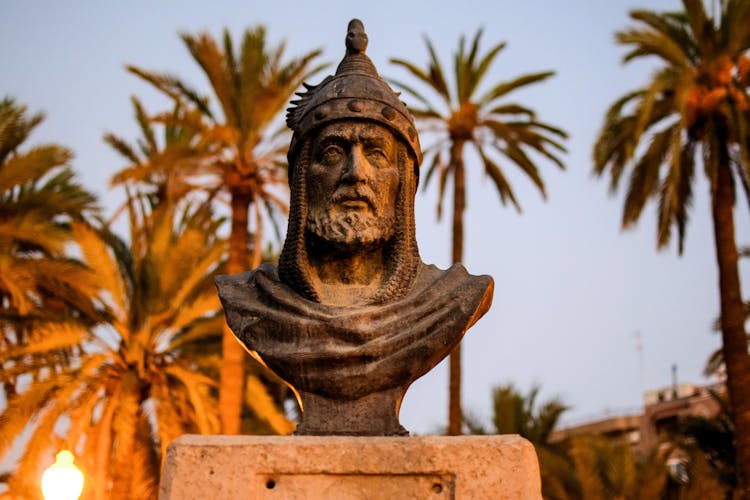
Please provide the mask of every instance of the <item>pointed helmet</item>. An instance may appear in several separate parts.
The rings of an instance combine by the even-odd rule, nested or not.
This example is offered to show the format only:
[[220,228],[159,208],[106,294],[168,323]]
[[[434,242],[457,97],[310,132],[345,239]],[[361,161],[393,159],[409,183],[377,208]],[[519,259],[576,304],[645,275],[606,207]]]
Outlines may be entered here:
[[[359,119],[377,122],[389,129],[405,143],[419,165],[423,159],[414,121],[405,104],[399,100],[399,96],[378,74],[376,68],[365,52],[369,41],[362,22],[356,18],[349,22],[346,38],[346,54],[338,66],[335,75],[330,75],[316,86],[304,84],[306,91],[298,93],[299,99],[291,102],[293,106],[288,109],[286,121],[289,128],[294,131],[288,154],[291,167],[302,139],[312,131],[330,122],[345,119]],[[293,172],[289,172],[289,178],[293,179]]]

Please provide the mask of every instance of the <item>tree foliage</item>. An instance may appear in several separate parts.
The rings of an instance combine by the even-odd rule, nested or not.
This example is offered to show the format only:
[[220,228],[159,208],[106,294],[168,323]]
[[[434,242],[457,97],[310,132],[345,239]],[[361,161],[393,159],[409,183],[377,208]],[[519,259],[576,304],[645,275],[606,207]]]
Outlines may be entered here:
[[679,487],[697,498],[708,489],[720,491],[723,497],[732,498],[732,493],[740,494],[737,465],[735,430],[731,417],[730,408],[726,396],[712,391],[711,395],[719,404],[720,411],[715,415],[693,415],[680,418],[673,431],[672,440],[676,449],[683,453],[686,476]]
[[113,187],[123,186],[144,197],[152,204],[169,203],[177,204],[198,191],[212,197],[220,188],[220,179],[216,178],[213,158],[220,146],[199,132],[206,127],[204,116],[197,109],[188,109],[178,100],[170,112],[150,116],[137,97],[131,96],[135,119],[141,134],[134,144],[110,132],[104,134],[104,141],[130,163],[110,178]]
[[[6,97],[0,103],[0,352],[28,346],[36,330],[55,328],[55,322],[74,322],[78,324],[92,324],[101,318],[102,309],[93,298],[97,292],[96,277],[76,256],[74,228],[91,222],[98,212],[95,196],[78,183],[69,164],[73,154],[61,145],[47,144],[24,148],[23,144],[37,125],[43,121],[43,114],[28,115],[27,108]],[[18,391],[18,377],[24,372],[20,367],[3,360],[0,364],[0,372],[4,373],[2,386],[6,399]],[[69,351],[52,348],[46,361],[53,365],[64,362]],[[35,353],[33,358],[41,360],[42,353]]]
[[425,69],[405,60],[391,58],[391,62],[407,70],[418,83],[431,91],[436,98],[429,99],[415,87],[393,80],[395,84],[419,103],[409,107],[426,137],[435,136],[435,141],[425,148],[425,164],[429,165],[425,175],[425,188],[435,176],[438,180],[439,201],[438,215],[442,215],[442,201],[447,185],[457,169],[463,167],[463,147],[458,152],[453,149],[455,145],[471,144],[479,154],[484,171],[492,180],[503,204],[510,203],[520,210],[519,203],[503,169],[519,168],[546,197],[546,189],[536,164],[535,158],[544,158],[564,169],[560,154],[566,151],[560,140],[568,137],[561,129],[539,120],[535,111],[522,103],[510,100],[512,93],[530,85],[544,81],[555,74],[552,70],[518,76],[509,80],[493,83],[480,94],[480,89],[487,87],[486,78],[493,62],[506,46],[505,42],[497,43],[484,54],[480,54],[481,29],[479,29],[468,47],[464,36],[460,39],[458,49],[454,56],[453,79],[449,86],[443,68],[431,41],[425,38],[429,59]]
[[[546,198],[546,189],[537,165],[538,158],[551,162],[564,169],[560,156],[566,149],[559,141],[568,137],[564,131],[538,119],[536,112],[527,106],[508,99],[511,93],[529,85],[546,80],[555,73],[548,71],[522,75],[509,80],[486,84],[489,68],[506,44],[501,41],[484,54],[480,53],[480,42],[483,31],[479,29],[468,47],[463,36],[453,59],[454,78],[449,86],[443,68],[431,41],[425,38],[429,56],[427,67],[423,68],[403,59],[391,59],[392,63],[406,70],[419,85],[424,87],[433,95],[431,99],[413,86],[397,81],[392,82],[413,98],[418,104],[410,106],[410,110],[417,120],[423,138],[434,137],[435,141],[424,149],[424,160],[428,167],[423,181],[426,188],[434,177],[438,179],[438,219],[442,216],[444,195],[449,182],[453,181],[452,262],[463,262],[464,218],[466,199],[464,145],[471,144],[478,155],[484,172],[492,179],[503,205],[510,203],[520,211],[520,206],[506,174],[508,164],[524,173]],[[449,415],[448,434],[459,434],[461,430],[461,361],[459,344],[450,357]]]
[[[214,111],[209,100],[184,81],[173,75],[144,70],[134,66],[127,67],[131,72],[148,82],[171,99],[182,114],[163,116],[161,120],[197,134],[198,145],[210,151],[198,161],[201,177],[222,188],[219,196],[225,196],[232,212],[227,272],[236,273],[257,267],[261,263],[264,217],[273,221],[276,213],[286,213],[286,164],[284,156],[286,148],[272,129],[279,112],[283,110],[292,94],[310,74],[323,67],[311,65],[321,52],[316,50],[285,62],[285,42],[274,47],[267,44],[265,27],[259,26],[245,31],[238,52],[228,30],[224,31],[222,40],[218,42],[209,33],[181,34],[184,44],[207,78],[220,112]],[[244,367],[247,355],[226,326],[223,338],[220,401],[223,433],[240,433],[243,390],[251,388],[244,385]],[[182,161],[159,163],[165,178],[184,175],[176,172],[192,172],[193,166]],[[288,429],[288,423],[276,430]],[[250,244],[251,225],[253,240]]]
[[[97,297],[108,313],[107,321],[93,328],[76,321],[59,321],[30,330],[27,344],[2,351],[2,362],[18,368],[24,374],[25,387],[10,398],[0,417],[3,434],[0,455],[25,429],[29,434],[15,472],[7,483],[12,494],[32,496],[38,487],[40,461],[63,447],[75,451],[88,478],[89,493],[95,498],[154,498],[156,491],[160,462],[168,443],[183,432],[214,433],[219,431],[216,397],[219,356],[217,347],[223,321],[212,278],[225,251],[223,241],[215,235],[217,222],[207,205],[176,211],[173,206],[164,205],[151,209],[132,196],[127,206],[131,229],[129,245],[107,230],[78,224],[72,228],[86,266],[97,276]],[[54,365],[48,361],[60,349],[67,353],[65,362]]]
[[[562,401],[556,398],[540,403],[538,398],[540,387],[534,384],[527,394],[522,394],[512,383],[494,387],[492,391],[493,414],[492,419],[492,432],[499,434],[517,434],[528,440],[534,445],[539,460],[542,484],[543,497],[550,499],[573,499],[580,491],[573,462],[564,444],[550,442],[551,433],[556,429],[562,414],[569,409]],[[478,422],[471,418],[466,418],[466,424],[471,434],[488,434],[488,430]]]
[[696,161],[702,160],[705,173],[714,191],[723,154],[728,154],[731,167],[740,181],[747,179],[750,172],[750,121],[750,58],[747,53],[750,43],[750,5],[744,0],[721,1],[721,15],[715,19],[708,17],[700,0],[684,1],[685,12],[658,13],[645,10],[634,10],[629,15],[638,25],[616,33],[616,41],[630,48],[622,61],[628,62],[645,57],[658,57],[664,65],[655,71],[647,85],[620,98],[610,106],[594,148],[594,172],[599,175],[609,172],[611,190],[616,190],[627,174],[627,189],[622,220],[623,227],[630,227],[638,220],[647,202],[655,198],[658,207],[657,240],[659,247],[668,245],[674,228],[678,238],[678,250],[682,251],[692,198]]
[[[626,174],[627,182],[622,221],[623,227],[629,227],[639,219],[647,202],[654,199],[657,205],[657,246],[664,248],[676,231],[678,252],[682,253],[693,194],[696,167],[702,166],[710,187],[715,244],[718,268],[723,358],[727,369],[727,381],[738,441],[737,451],[741,474],[750,477],[750,367],[745,321],[745,309],[741,296],[733,213],[737,183],[747,187],[750,170],[750,2],[743,0],[722,0],[713,3],[712,15],[701,0],[683,0],[683,11],[660,13],[637,9],[629,14],[636,26],[617,32],[617,41],[629,48],[623,62],[649,57],[656,58],[660,64],[647,84],[615,101],[607,113],[593,152],[595,174],[609,173],[611,190],[617,189]],[[744,493],[750,495],[749,480]]]

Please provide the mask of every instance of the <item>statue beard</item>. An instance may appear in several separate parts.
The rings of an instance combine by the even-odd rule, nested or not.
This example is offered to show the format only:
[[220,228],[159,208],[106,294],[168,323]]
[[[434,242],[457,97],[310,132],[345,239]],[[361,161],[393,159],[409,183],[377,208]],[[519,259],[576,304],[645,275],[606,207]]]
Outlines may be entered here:
[[370,211],[364,212],[358,211],[332,210],[330,206],[320,210],[309,211],[306,223],[307,231],[322,241],[326,243],[342,249],[370,248],[380,246],[392,238],[394,233],[394,219],[378,217]]

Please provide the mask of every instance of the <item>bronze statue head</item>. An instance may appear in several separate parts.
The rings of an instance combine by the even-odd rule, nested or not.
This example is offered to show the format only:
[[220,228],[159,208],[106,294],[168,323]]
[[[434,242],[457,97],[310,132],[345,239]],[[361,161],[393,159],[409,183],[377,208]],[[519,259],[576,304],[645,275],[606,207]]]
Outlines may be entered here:
[[317,86],[305,85],[306,89],[288,110],[287,125],[294,131],[289,151],[290,214],[287,236],[279,262],[279,275],[283,281],[308,299],[321,302],[320,294],[311,278],[311,253],[326,252],[338,255],[382,249],[383,258],[383,278],[370,303],[382,303],[401,297],[410,287],[420,262],[415,237],[413,204],[422,156],[413,118],[398,96],[378,74],[372,62],[366,54],[367,36],[360,20],[349,22],[346,44],[347,51],[335,74],[326,78]]

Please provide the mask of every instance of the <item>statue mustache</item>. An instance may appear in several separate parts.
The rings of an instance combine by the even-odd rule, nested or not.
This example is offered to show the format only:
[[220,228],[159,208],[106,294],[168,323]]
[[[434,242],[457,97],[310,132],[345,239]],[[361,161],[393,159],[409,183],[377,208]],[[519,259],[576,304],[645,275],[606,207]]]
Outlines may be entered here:
[[348,201],[362,201],[368,204],[371,210],[375,210],[376,203],[375,202],[375,195],[368,186],[356,186],[355,187],[343,188],[337,190],[331,197],[331,203],[336,204]]

